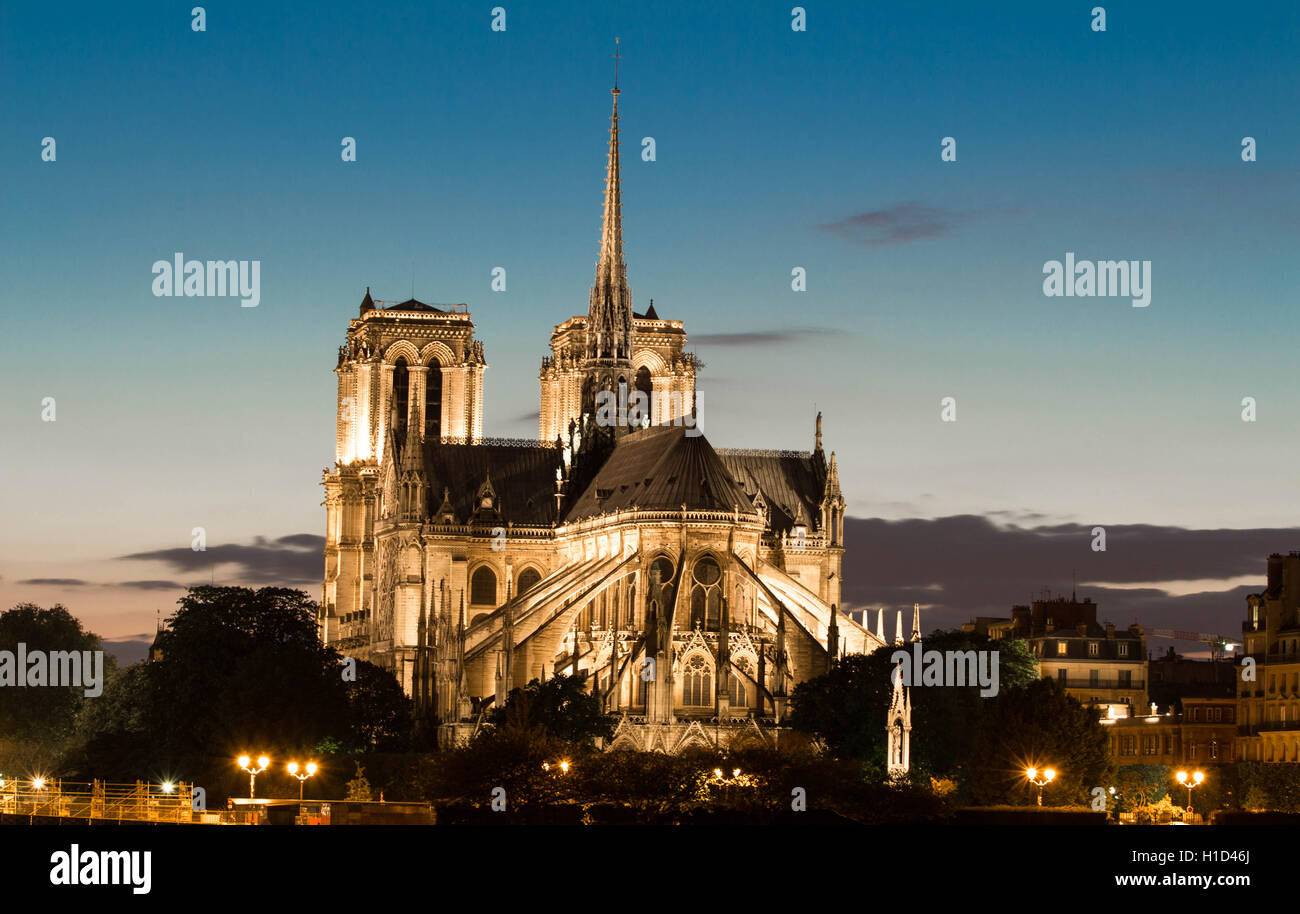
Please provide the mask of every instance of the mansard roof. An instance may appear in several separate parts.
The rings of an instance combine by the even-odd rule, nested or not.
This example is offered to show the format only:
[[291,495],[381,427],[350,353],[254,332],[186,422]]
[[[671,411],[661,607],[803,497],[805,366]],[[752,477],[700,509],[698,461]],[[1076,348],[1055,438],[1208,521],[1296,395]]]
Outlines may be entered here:
[[634,507],[646,510],[680,510],[683,505],[689,510],[752,511],[752,501],[734,481],[722,461],[704,436],[682,426],[660,426],[631,432],[621,438],[592,481],[571,507],[566,519],[570,521]]
[[769,510],[769,528],[779,532],[793,528],[801,507],[804,521],[812,525],[820,515],[820,505],[825,491],[826,465],[823,457],[816,453],[721,450],[716,455],[751,501],[760,490]]
[[555,519],[555,474],[559,451],[533,443],[499,443],[465,444],[425,441],[424,458],[429,490],[429,514],[435,518],[442,505],[444,488],[449,490],[450,501],[458,523],[470,522],[478,507],[477,494],[489,476],[499,512],[483,516],[495,518],[494,523],[512,522],[523,525],[550,525]]

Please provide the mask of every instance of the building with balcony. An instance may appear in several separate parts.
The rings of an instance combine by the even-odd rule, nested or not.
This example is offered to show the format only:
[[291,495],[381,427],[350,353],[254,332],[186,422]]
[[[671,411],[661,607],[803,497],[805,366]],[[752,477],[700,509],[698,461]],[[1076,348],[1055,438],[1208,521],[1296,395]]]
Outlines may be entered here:
[[1244,649],[1238,664],[1237,691],[1237,759],[1250,761],[1300,763],[1300,552],[1291,552],[1287,555],[1275,554],[1268,556],[1266,586],[1261,593],[1247,595],[1246,618],[1242,625]]

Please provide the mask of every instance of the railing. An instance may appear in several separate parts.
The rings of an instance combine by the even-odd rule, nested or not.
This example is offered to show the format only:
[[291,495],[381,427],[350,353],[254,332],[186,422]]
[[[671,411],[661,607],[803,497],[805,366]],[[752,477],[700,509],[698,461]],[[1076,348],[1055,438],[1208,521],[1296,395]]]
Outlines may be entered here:
[[0,814],[121,821],[188,823],[203,821],[202,814],[193,810],[190,785],[185,783],[173,784],[169,790],[150,783],[114,784],[98,781],[88,783],[57,780],[0,778]]
[[1070,689],[1132,690],[1140,690],[1145,688],[1146,684],[1144,680],[1135,679],[1127,681],[1116,679],[1100,679],[1094,680],[1086,678],[1064,680],[1064,687]]

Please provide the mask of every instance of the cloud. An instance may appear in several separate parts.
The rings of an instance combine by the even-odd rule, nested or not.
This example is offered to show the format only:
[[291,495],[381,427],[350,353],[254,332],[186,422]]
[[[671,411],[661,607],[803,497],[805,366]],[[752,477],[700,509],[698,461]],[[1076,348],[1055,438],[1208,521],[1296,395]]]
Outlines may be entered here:
[[818,230],[832,234],[854,243],[870,247],[895,245],[943,237],[959,226],[979,217],[981,213],[962,213],[913,202],[904,202],[882,209],[865,212],[834,222],[817,226]]
[[517,416],[509,420],[510,424],[532,423],[533,424],[537,423],[539,419],[539,410],[534,410]]
[[183,589],[187,586],[177,582],[165,580],[141,580],[137,581],[130,581],[120,582],[113,586],[146,590],[170,590]]
[[806,328],[734,333],[698,334],[692,335],[692,342],[718,346],[758,346],[788,343],[833,332],[824,328]]
[[[997,523],[988,517],[965,515],[919,520],[846,519],[843,600],[853,608],[908,608],[915,601],[923,603],[924,629],[956,627],[976,615],[1008,616],[1011,605],[1038,599],[1045,586],[1056,595],[1070,592],[1073,580],[1099,582],[1078,588],[1078,597],[1090,596],[1099,606],[1099,620],[1110,619],[1122,627],[1136,621],[1146,626],[1201,630],[1229,635],[1240,630],[1245,594],[1264,588],[1266,555],[1300,547],[1300,528],[1203,530],[1147,525],[1106,525],[1107,551],[1092,552],[1092,525],[1070,524],[1027,526]],[[1222,581],[1220,588],[1172,594],[1164,589],[1132,585],[1180,581]],[[1256,579],[1258,586],[1241,586],[1241,577]]]
[[90,586],[90,583],[84,580],[69,578],[35,578],[18,581],[19,585],[36,586],[65,587],[79,587]]
[[123,561],[156,561],[165,563],[177,571],[211,573],[218,566],[234,566],[221,569],[220,576],[225,583],[261,584],[297,584],[320,581],[323,573],[324,536],[303,533],[286,536],[271,541],[257,536],[251,544],[226,544],[213,546],[197,552],[187,546],[136,553],[117,557]]

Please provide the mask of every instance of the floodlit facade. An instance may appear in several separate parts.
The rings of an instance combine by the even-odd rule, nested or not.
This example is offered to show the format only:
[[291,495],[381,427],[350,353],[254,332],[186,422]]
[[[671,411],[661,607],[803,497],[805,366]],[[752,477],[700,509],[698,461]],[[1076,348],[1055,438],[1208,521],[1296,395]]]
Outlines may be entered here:
[[694,383],[700,364],[687,349],[684,323],[634,311],[623,257],[618,98],[615,87],[600,250],[586,313],[557,324],[541,367],[538,441],[483,438],[483,377],[488,363],[466,306],[375,302],[368,291],[339,351],[336,465],[323,476],[327,522],[321,627],[325,642],[391,670],[418,705],[438,715],[446,742],[465,740],[511,689],[552,675],[579,673],[619,721],[611,746],[675,752],[689,745],[725,745],[740,739],[770,740],[793,684],[825,672],[834,656],[882,647],[884,641],[840,611],[844,507],[835,456],[824,453],[819,413],[810,451],[717,450],[702,433]]

